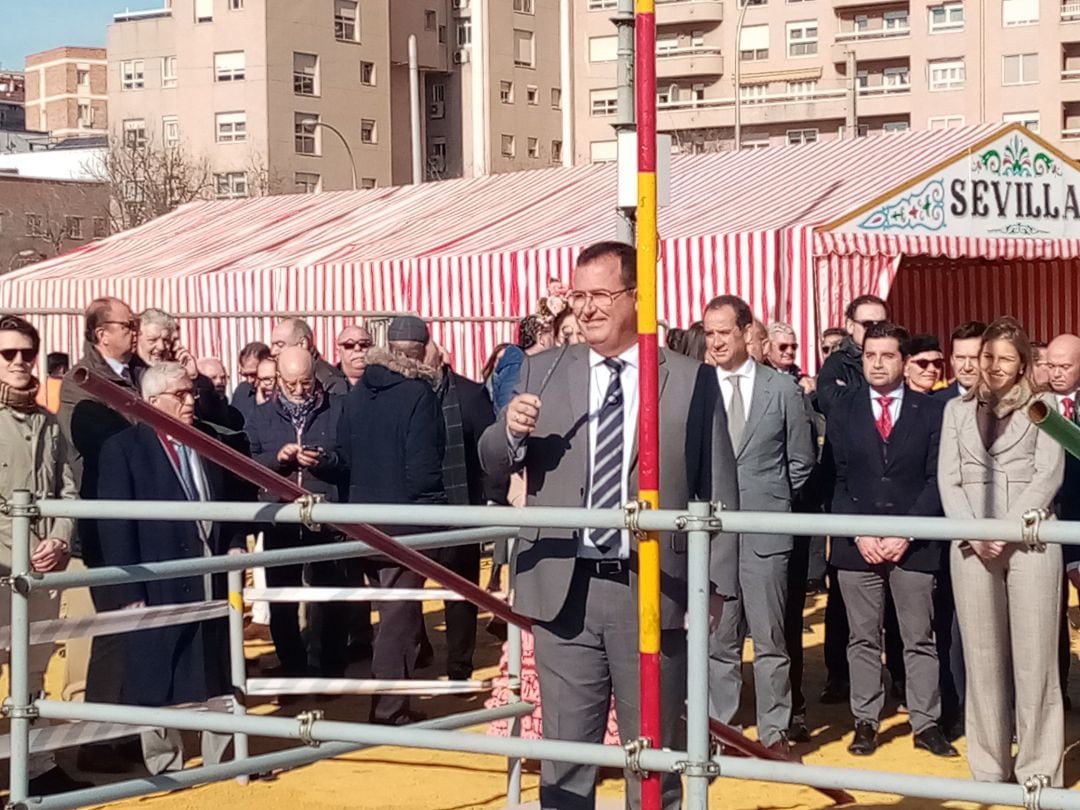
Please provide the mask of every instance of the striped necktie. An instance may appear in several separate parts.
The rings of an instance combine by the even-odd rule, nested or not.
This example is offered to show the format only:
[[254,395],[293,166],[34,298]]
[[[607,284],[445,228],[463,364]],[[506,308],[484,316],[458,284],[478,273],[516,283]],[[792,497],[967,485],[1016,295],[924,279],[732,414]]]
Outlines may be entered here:
[[[621,505],[623,478],[623,435],[624,431],[623,396],[620,374],[626,364],[622,360],[607,358],[602,362],[612,373],[597,420],[595,449],[593,459],[590,503],[592,508],[616,508]],[[622,530],[614,529],[593,529],[588,531],[589,541],[603,556],[613,558],[618,556]]]

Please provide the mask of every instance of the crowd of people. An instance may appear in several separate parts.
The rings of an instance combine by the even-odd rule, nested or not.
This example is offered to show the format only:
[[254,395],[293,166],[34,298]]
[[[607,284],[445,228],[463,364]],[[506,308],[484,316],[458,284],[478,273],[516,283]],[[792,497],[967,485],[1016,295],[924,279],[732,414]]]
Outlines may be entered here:
[[[517,342],[497,347],[478,382],[457,374],[419,317],[395,316],[380,347],[363,324],[348,325],[336,338],[336,366],[320,355],[310,326],[301,318],[282,319],[264,342],[243,347],[235,391],[221,358],[196,358],[181,345],[177,320],[155,308],[137,315],[118,298],[98,298],[86,308],[84,354],[70,372],[65,358],[50,355],[46,381],[33,377],[41,342],[33,325],[15,316],[0,318],[0,485],[5,496],[24,486],[40,497],[197,501],[272,499],[178,440],[127,419],[74,383],[75,370],[90,370],[328,501],[403,504],[513,504],[618,508],[637,491],[638,365],[635,252],[621,243],[603,241],[579,254],[571,287],[554,290],[520,326]],[[822,367],[816,376],[797,367],[798,336],[788,323],[765,323],[736,295],[714,298],[690,329],[669,331],[659,364],[661,507],[680,509],[694,499],[752,511],[1021,518],[1038,509],[1076,520],[1080,465],[1030,422],[1026,408],[1038,398],[1073,422],[1080,420],[1080,338],[1065,334],[1040,347],[1011,318],[957,325],[947,345],[891,322],[886,302],[868,294],[849,303],[844,324],[821,334]],[[812,740],[813,717],[803,687],[803,610],[808,592],[827,591],[824,702],[851,705],[851,755],[872,756],[890,694],[909,714],[914,746],[940,758],[959,756],[952,742],[965,735],[970,772],[978,781],[1023,781],[1041,774],[1061,786],[1070,635],[1064,613],[1069,579],[1080,588],[1080,559],[1060,548],[987,541],[946,544],[899,536],[817,537],[719,532],[712,541],[710,695],[712,717],[731,725],[741,713],[743,643],[750,636],[758,740],[788,758]],[[534,622],[529,641],[547,738],[600,742],[611,724],[624,742],[638,737],[636,538],[629,530],[531,530],[495,553],[490,589],[510,592],[515,610]],[[432,661],[420,602],[380,602],[378,629],[372,629],[370,604],[317,602],[264,606],[280,676],[342,678],[350,661],[370,658],[372,678],[403,680]],[[293,548],[336,541],[332,530],[304,525],[259,527],[197,520],[182,522],[104,520],[39,524],[30,562],[38,572],[245,552],[250,548]],[[156,706],[206,701],[229,693],[225,626],[220,619],[95,638],[84,670],[86,700]],[[686,554],[683,535],[661,537],[662,745],[678,745],[685,695]],[[255,577],[272,587],[338,586],[422,587],[422,577],[386,558],[274,567]],[[69,599],[68,612],[130,610],[224,597],[217,576],[92,588],[92,606]],[[113,744],[83,745],[78,766],[91,771],[123,770],[133,755],[154,774],[183,766],[181,736],[159,728],[141,733],[135,752]],[[543,762],[540,803],[551,808],[593,807],[597,769],[569,763]],[[468,602],[446,603],[446,677],[472,677],[478,611]],[[420,719],[406,695],[384,694],[373,698],[368,721],[396,725]],[[32,794],[80,787],[44,753],[31,758]],[[439,562],[479,585],[481,548],[470,546],[436,552]],[[221,760],[229,738],[205,733],[201,750],[206,764]],[[664,807],[678,808],[682,791],[677,775],[663,777]],[[10,522],[0,522],[0,573],[10,574]],[[34,591],[32,619],[56,617],[57,603]],[[40,691],[49,648],[35,648],[31,689]],[[640,786],[627,774],[628,797],[636,807]],[[69,680],[81,664],[68,652]],[[398,536],[418,527],[381,527]]]

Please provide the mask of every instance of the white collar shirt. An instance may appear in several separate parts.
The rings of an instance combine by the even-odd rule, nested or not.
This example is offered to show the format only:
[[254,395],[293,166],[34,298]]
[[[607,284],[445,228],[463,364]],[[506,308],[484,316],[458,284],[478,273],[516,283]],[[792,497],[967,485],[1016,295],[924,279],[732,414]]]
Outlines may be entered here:
[[889,392],[882,394],[870,388],[870,395],[874,419],[876,423],[881,418],[882,406],[882,399],[886,397],[890,399],[889,407],[892,425],[895,426],[900,417],[901,408],[905,391],[905,387],[902,382],[897,388]]
[[751,357],[741,366],[731,372],[718,367],[716,371],[726,412],[730,413],[734,385],[732,378],[737,376],[744,409],[744,422],[749,420],[752,402],[752,398],[757,370],[757,364]]

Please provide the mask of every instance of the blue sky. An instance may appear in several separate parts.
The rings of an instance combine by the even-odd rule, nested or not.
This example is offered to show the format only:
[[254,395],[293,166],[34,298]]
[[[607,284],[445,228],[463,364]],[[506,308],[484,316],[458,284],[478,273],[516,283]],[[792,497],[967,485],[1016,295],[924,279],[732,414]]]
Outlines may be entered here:
[[0,8],[4,11],[5,23],[0,29],[0,65],[5,69],[22,69],[27,54],[62,45],[104,46],[107,26],[116,12],[163,7],[163,0],[0,0]]

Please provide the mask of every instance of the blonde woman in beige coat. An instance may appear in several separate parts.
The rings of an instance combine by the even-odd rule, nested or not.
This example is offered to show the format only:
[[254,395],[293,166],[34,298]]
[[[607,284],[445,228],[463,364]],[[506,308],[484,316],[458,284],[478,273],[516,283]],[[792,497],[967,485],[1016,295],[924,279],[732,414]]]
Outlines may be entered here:
[[[967,682],[966,731],[969,768],[977,781],[1023,783],[1036,775],[1048,775],[1053,786],[1063,785],[1064,714],[1057,664],[1063,569],[1061,546],[1051,544],[1039,552],[1020,544],[991,541],[954,542],[950,555],[952,579],[965,659]],[[974,389],[946,405],[939,456],[938,482],[945,515],[951,518],[1001,518],[1019,522],[1027,511],[1050,506],[1064,478],[1063,448],[1032,424],[1026,409],[1035,396],[1032,380],[1032,348],[1017,321],[1003,317],[990,325],[983,337],[980,355],[981,377]],[[1015,758],[1011,750],[1014,729],[1019,746]]]

